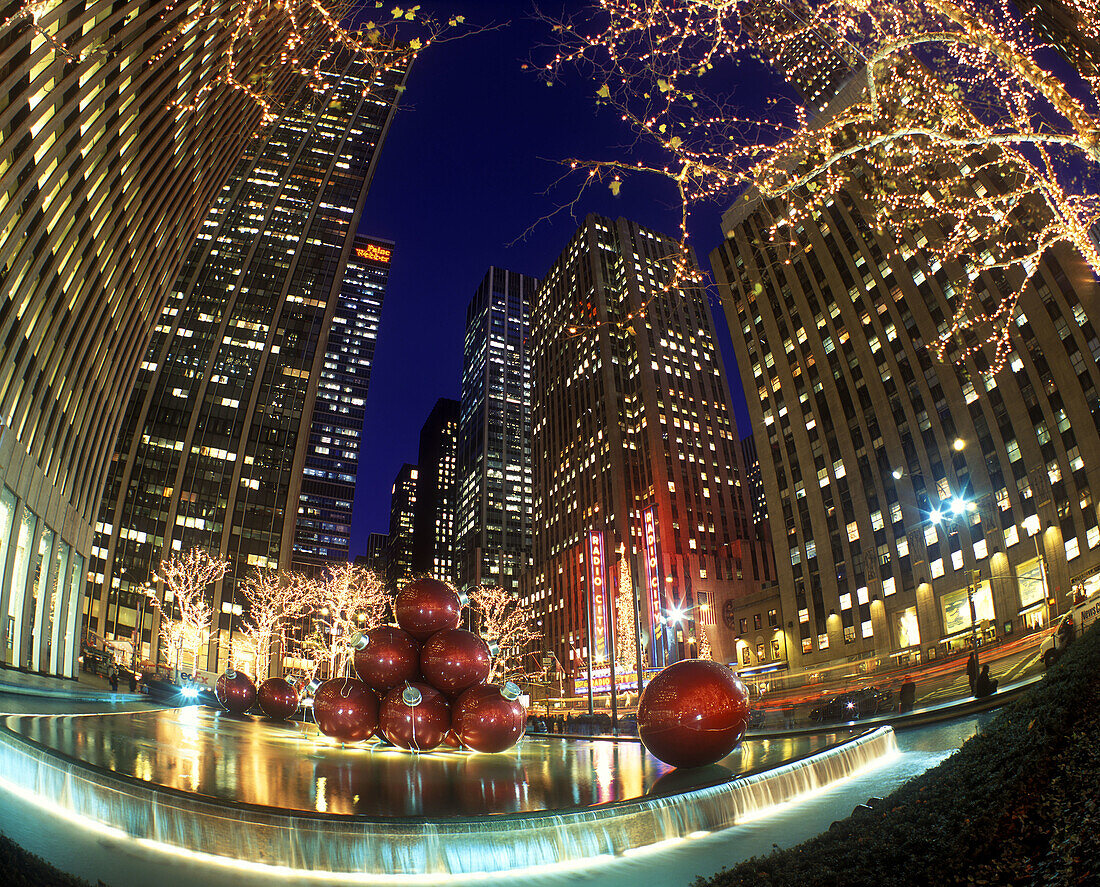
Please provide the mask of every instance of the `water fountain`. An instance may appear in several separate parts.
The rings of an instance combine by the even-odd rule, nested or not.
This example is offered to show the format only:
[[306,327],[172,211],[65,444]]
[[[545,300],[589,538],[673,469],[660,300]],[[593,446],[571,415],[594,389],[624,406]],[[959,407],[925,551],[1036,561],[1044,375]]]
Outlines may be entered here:
[[550,866],[625,852],[732,826],[825,787],[897,752],[892,730],[884,727],[852,738],[843,733],[786,740],[749,740],[716,766],[677,771],[652,757],[635,741],[525,739],[507,753],[486,755],[465,751],[439,751],[421,756],[371,743],[345,746],[317,734],[315,728],[231,716],[205,708],[192,708],[119,714],[6,717],[0,727],[0,783],[13,792],[53,805],[59,815],[78,819],[90,827],[152,843],[174,852],[206,854],[244,863],[337,873],[452,874]]

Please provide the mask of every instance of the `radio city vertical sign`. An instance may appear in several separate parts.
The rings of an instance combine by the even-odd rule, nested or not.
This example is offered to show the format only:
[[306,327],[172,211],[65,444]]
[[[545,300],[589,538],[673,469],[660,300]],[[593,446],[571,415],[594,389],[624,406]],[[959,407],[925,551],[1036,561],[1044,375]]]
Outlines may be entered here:
[[643,514],[643,526],[645,542],[645,574],[649,612],[649,620],[652,634],[655,640],[660,629],[660,614],[662,595],[661,580],[656,528],[656,506],[646,510]]
[[606,590],[604,544],[603,534],[598,531],[589,531],[588,538],[589,587],[591,598],[591,616],[592,620],[594,657],[596,661],[608,661],[607,645],[607,627],[608,605]]

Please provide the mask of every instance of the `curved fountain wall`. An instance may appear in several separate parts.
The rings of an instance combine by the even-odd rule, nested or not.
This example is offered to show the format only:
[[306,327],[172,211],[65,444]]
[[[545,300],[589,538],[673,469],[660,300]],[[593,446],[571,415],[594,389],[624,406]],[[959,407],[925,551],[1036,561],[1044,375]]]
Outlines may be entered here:
[[94,829],[116,832],[172,852],[209,854],[229,865],[268,865],[309,872],[413,875],[491,872],[554,865],[621,853],[703,832],[724,829],[833,784],[898,751],[892,728],[882,727],[807,758],[707,788],[560,813],[534,813],[447,820],[389,819],[313,814],[218,802],[71,763],[0,728],[0,786]]

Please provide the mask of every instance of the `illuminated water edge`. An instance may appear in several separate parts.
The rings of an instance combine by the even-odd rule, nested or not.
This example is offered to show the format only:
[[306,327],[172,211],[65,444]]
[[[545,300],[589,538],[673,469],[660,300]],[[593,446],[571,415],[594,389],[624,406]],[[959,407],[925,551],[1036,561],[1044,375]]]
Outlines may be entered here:
[[375,820],[278,812],[228,805],[149,787],[65,762],[0,730],[0,785],[15,795],[88,828],[167,852],[204,859],[219,864],[321,877],[375,875],[415,876],[486,873],[578,865],[603,857],[644,853],[758,818],[808,799],[811,795],[899,755],[893,730],[884,726],[815,755],[727,783],[678,794],[561,813],[436,820]]

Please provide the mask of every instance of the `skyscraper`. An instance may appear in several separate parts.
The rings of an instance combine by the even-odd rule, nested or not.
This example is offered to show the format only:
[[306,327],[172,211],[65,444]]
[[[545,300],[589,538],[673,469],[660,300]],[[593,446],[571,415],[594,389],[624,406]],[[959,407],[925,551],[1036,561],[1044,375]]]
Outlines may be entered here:
[[952,313],[952,295],[973,278],[982,301],[1000,299],[1016,284],[1005,271],[930,260],[923,249],[933,232],[915,228],[899,242],[870,226],[856,190],[858,179],[833,204],[803,221],[798,230],[799,251],[783,251],[770,237],[770,220],[778,208],[746,197],[722,218],[728,241],[712,254],[748,399],[775,548],[783,613],[798,615],[789,645],[796,666],[867,655],[923,662],[964,646],[976,632],[988,641],[1032,628],[1064,611],[1069,593],[1100,590],[1100,531],[1095,494],[1100,477],[1100,341],[1093,312],[1100,286],[1076,253],[1062,246],[1048,250],[1018,306],[1008,367],[995,376],[981,352],[957,366],[936,364],[928,347]]
[[128,635],[140,619],[142,642],[156,644],[155,620],[145,620],[136,593],[164,557],[198,545],[230,561],[230,572],[213,592],[217,623],[200,666],[215,671],[225,664],[231,633],[239,627],[242,603],[236,599],[236,586],[254,567],[285,568],[290,565],[317,390],[325,371],[325,357],[363,202],[405,72],[389,71],[373,83],[363,79],[363,65],[339,56],[328,61],[325,92],[318,96],[307,84],[251,148],[213,206],[163,312],[127,410],[98,523],[88,627],[107,636]]
[[441,397],[434,406],[421,431],[418,458],[418,475],[413,534],[412,567],[414,573],[429,575],[442,581],[452,582],[454,578],[454,558],[453,553],[457,476],[457,456],[459,413],[459,401]]
[[742,452],[746,475],[745,481],[751,505],[751,518],[754,526],[767,526],[767,507],[760,465],[753,436],[750,434],[741,441]]
[[[261,120],[261,109],[243,93],[217,81],[233,35],[230,27],[210,27],[200,40],[169,46],[190,12],[187,6],[132,5],[124,11],[112,0],[88,0],[82,3],[35,4],[31,18],[9,20],[0,39],[4,125],[0,153],[0,656],[6,663],[57,675],[75,675],[86,564],[92,553],[94,522],[126,400],[170,289],[205,214]],[[249,42],[236,45],[238,66],[248,71],[286,40],[282,26],[272,19],[258,23]],[[282,102],[292,74],[276,70],[272,97]],[[214,2],[210,18],[231,16],[234,4]],[[65,54],[43,32],[68,48]]]
[[406,463],[398,472],[391,490],[390,524],[386,552],[386,586],[392,594],[413,576],[413,544],[418,478],[419,472],[417,466]]
[[[752,537],[739,468],[740,448],[707,300],[702,290],[691,286],[664,294],[661,287],[673,279],[678,243],[624,219],[613,221],[590,214],[544,278],[532,304],[531,336],[534,494],[532,572],[523,589],[524,599],[541,616],[546,645],[576,677],[592,662],[609,661],[612,627],[621,620],[630,626],[636,599],[641,626],[643,664],[655,666],[711,650],[717,660],[733,656],[733,636],[715,617],[731,600],[748,592],[768,567]],[[620,636],[620,650],[631,644]]]
[[491,266],[467,307],[464,343],[461,415],[459,441],[459,486],[455,560],[456,580],[461,588],[485,584],[517,590],[520,573],[529,565],[531,546],[532,479],[531,466],[530,363],[528,347],[529,309],[538,279]]
[[300,567],[348,560],[350,529],[365,405],[393,246],[393,242],[357,236],[344,272],[318,386],[299,501],[293,560]]

